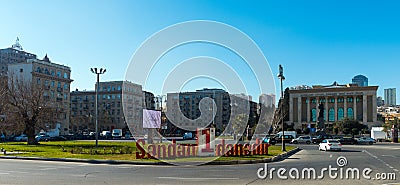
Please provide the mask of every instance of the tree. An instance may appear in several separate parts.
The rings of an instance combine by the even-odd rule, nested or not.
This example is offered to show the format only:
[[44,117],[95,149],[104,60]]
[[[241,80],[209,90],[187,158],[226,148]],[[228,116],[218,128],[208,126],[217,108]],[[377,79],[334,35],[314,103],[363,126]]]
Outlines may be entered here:
[[239,134],[243,134],[247,126],[248,121],[248,117],[250,117],[246,114],[239,114],[235,116],[232,122],[232,127],[234,134],[234,136],[237,136]]
[[20,124],[23,126],[25,134],[28,136],[28,144],[36,144],[38,143],[35,138],[35,132],[41,129],[45,129],[45,124],[53,122],[54,116],[56,109],[54,104],[49,100],[50,96],[44,96],[45,91],[43,86],[33,84],[29,81],[25,81],[22,79],[15,78],[10,78],[7,83],[6,104],[7,104],[7,118],[15,124]]
[[346,135],[351,133],[354,137],[354,135],[359,133],[359,131],[367,128],[367,126],[362,124],[358,121],[352,119],[346,118],[343,119],[335,123],[334,128],[335,126],[338,130],[339,131]]

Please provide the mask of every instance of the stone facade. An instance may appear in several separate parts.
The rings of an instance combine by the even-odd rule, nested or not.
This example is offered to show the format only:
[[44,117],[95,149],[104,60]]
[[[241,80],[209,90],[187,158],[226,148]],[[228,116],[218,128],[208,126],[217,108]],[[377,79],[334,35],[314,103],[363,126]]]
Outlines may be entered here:
[[315,86],[310,89],[289,90],[289,121],[287,122],[289,125],[294,124],[294,128],[304,129],[309,126],[313,128],[316,126],[321,109],[320,110],[319,105],[323,105],[323,116],[325,127],[330,127],[336,122],[346,117],[357,120],[364,124],[371,126],[377,121],[377,101],[376,93],[379,86],[369,86],[363,87],[348,85],[339,85],[335,84],[331,86]]

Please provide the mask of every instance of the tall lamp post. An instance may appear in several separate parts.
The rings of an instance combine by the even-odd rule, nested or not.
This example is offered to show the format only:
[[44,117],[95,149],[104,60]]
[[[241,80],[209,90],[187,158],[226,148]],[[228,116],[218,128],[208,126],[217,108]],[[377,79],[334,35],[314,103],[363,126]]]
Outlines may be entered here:
[[91,68],[91,72],[97,75],[97,79],[96,88],[95,93],[96,91],[95,104],[95,114],[96,118],[95,123],[95,133],[96,147],[98,147],[98,115],[98,100],[99,84],[99,78],[100,74],[104,74],[106,71],[106,69],[100,68],[98,71],[98,68]]
[[284,100],[283,95],[284,97],[283,90],[283,80],[285,80],[285,78],[283,74],[283,69],[282,65],[279,65],[279,71],[278,78],[280,79],[281,89],[281,95],[280,99],[281,105],[280,109],[281,115],[281,119],[282,135],[282,151],[286,151],[284,139],[284,116],[283,107],[284,103],[283,102]]

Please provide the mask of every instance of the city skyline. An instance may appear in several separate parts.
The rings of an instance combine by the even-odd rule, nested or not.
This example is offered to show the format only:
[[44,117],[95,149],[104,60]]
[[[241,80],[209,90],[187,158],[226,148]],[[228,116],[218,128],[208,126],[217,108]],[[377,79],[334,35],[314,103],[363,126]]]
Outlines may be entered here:
[[[341,1],[333,3],[313,1],[307,2],[259,2],[251,3],[224,1],[181,2],[175,1],[153,1],[149,2],[139,1],[97,2],[64,1],[59,2],[43,1],[18,3],[5,1],[1,3],[9,7],[0,13],[1,17],[10,17],[2,23],[4,29],[0,37],[0,48],[10,47],[18,36],[25,51],[35,54],[40,59],[47,54],[52,61],[71,67],[74,81],[71,85],[71,89],[94,90],[95,76],[90,73],[90,67],[107,67],[107,73],[101,76],[101,81],[123,80],[125,71],[133,54],[148,37],[166,27],[181,22],[193,20],[211,20],[221,22],[237,28],[252,38],[262,51],[267,59],[275,81],[275,94],[279,95],[278,80],[276,76],[279,64],[283,65],[285,72],[284,88],[300,85],[328,85],[336,81],[340,84],[350,83],[353,77],[360,74],[369,78],[369,85],[379,85],[378,96],[383,96],[383,89],[398,88],[399,84],[394,81],[400,55],[397,51],[400,47],[399,25],[392,24],[400,17],[395,8],[398,2],[390,1],[383,3],[363,3],[359,1],[349,2]],[[188,58],[206,54],[225,60],[237,61],[230,54],[212,46],[194,45],[187,48],[178,49],[183,55],[173,53],[165,58],[164,63],[177,63]],[[189,84],[185,90],[194,90],[204,88],[222,88],[218,84],[205,80],[198,80],[196,84]],[[160,94],[154,87],[149,86],[146,90]],[[260,94],[250,94],[257,99]],[[163,74],[168,71],[155,71]],[[162,67],[168,70],[168,65]],[[73,8],[74,14],[69,13]]]

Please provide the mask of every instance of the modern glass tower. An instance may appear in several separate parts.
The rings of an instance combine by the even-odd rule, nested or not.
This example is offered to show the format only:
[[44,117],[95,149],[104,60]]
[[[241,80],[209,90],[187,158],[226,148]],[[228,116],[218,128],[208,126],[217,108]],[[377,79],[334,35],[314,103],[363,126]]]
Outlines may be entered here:
[[396,88],[390,88],[388,89],[384,89],[384,95],[385,105],[388,106],[396,106]]
[[352,83],[355,84],[356,84],[361,87],[368,86],[368,78],[366,76],[362,75],[358,75],[354,77],[353,76]]

